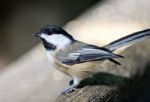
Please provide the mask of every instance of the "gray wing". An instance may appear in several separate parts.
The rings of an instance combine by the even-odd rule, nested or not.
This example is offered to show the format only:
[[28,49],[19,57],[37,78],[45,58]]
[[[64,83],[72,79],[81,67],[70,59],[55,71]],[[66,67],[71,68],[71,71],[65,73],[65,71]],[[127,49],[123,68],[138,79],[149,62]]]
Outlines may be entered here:
[[83,48],[82,48],[78,50],[76,50],[72,52],[65,56],[59,56],[59,60],[63,63],[69,65],[77,64],[79,63],[91,61],[106,59],[117,58],[123,57],[122,56],[114,54],[107,50],[103,48],[97,48],[94,46],[88,46]]

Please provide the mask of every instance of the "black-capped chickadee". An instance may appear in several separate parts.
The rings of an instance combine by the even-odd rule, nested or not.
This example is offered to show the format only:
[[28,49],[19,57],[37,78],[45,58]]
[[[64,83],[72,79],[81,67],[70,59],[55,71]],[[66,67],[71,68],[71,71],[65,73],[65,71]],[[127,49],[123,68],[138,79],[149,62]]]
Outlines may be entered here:
[[100,63],[103,60],[109,60],[115,63],[116,64],[121,64],[115,60],[113,59],[116,58],[122,58],[123,56],[116,54],[113,53],[113,51],[121,47],[129,44],[133,44],[136,42],[140,41],[149,37],[150,35],[150,29],[148,29],[134,33],[132,34],[117,40],[105,46],[101,47],[96,46],[94,45],[90,45],[76,40],[62,28],[58,26],[52,25],[42,27],[39,33],[34,34],[35,36],[40,38],[42,41],[47,53],[48,59],[51,65],[52,65],[57,69],[62,72],[72,77],[73,79],[73,85],[72,85],[63,92],[63,93],[67,93],[73,91],[81,81],[82,80],[98,72],[99,70],[96,69],[96,65]]

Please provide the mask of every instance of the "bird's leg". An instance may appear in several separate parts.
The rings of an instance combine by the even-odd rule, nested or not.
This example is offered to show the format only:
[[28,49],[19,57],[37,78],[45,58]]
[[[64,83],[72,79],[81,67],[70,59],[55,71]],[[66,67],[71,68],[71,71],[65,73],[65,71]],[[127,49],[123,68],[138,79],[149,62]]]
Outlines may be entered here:
[[73,83],[73,79],[69,81],[69,86],[73,85],[74,81]]
[[[81,80],[80,78],[74,77],[73,78],[73,84],[64,90],[62,93],[63,94],[69,93],[75,91],[78,85],[80,84]],[[72,81],[72,80],[71,79],[71,81]]]

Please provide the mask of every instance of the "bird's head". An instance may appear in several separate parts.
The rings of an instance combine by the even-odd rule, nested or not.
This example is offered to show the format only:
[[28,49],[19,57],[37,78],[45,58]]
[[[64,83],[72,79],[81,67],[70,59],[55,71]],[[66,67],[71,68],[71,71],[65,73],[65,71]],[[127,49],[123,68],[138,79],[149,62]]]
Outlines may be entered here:
[[50,26],[46,26],[42,28],[41,29],[41,30],[35,34],[32,34],[37,37],[38,37],[42,40],[44,47],[48,50],[52,50],[61,49],[65,47],[67,45],[68,45],[74,41],[74,38],[70,35],[62,28],[58,26],[52,25],[48,25]]

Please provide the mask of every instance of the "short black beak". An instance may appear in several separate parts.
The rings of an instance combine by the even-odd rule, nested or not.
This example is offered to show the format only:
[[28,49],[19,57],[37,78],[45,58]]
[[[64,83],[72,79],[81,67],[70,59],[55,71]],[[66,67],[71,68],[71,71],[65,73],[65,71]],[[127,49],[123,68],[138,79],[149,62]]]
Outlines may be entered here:
[[33,34],[32,35],[36,37],[40,37],[40,34],[42,33],[38,32]]

